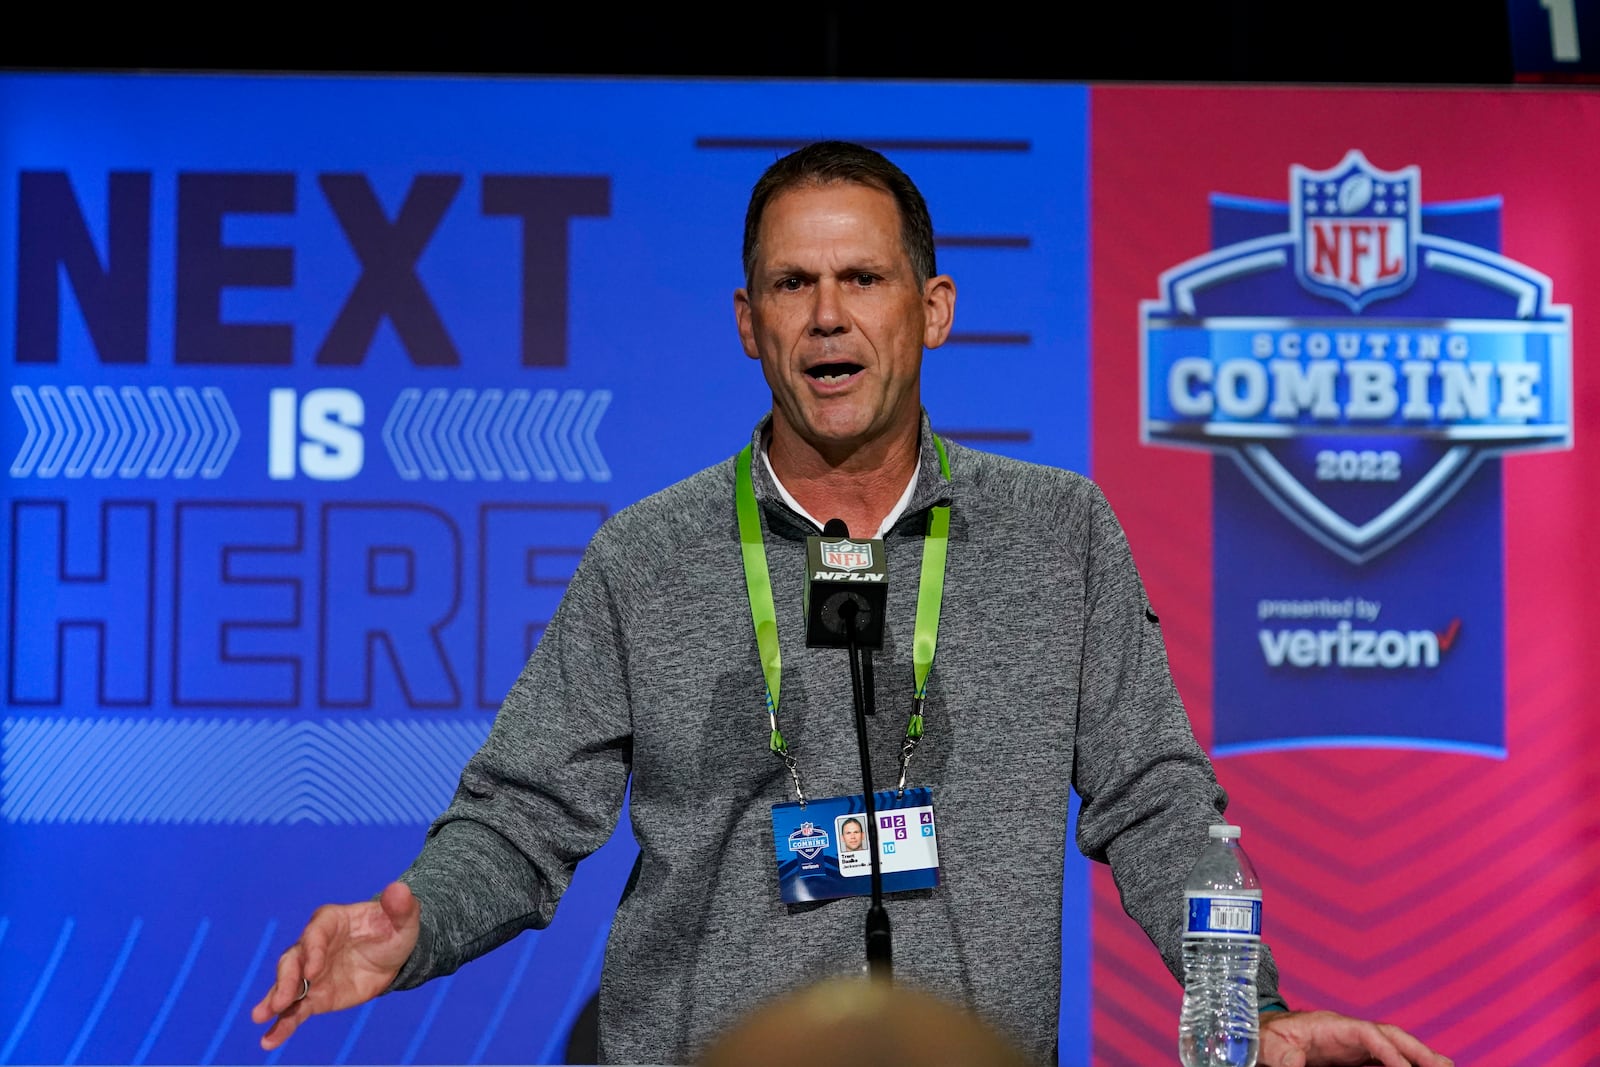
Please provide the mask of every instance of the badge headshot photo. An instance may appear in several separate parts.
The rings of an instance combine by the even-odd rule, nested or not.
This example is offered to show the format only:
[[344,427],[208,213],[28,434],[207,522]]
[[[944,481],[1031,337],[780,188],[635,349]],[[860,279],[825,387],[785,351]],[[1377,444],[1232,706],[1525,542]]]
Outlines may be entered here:
[[845,815],[835,818],[835,831],[840,871],[845,874],[871,870],[871,853],[870,842],[863,815]]

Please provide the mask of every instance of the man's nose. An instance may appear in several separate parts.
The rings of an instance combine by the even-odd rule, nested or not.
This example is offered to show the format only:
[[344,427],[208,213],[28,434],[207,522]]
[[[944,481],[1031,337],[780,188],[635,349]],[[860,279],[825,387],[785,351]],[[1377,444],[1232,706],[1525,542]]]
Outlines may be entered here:
[[842,302],[837,286],[824,281],[814,287],[810,333],[816,336],[829,336],[848,331],[849,326],[848,317]]

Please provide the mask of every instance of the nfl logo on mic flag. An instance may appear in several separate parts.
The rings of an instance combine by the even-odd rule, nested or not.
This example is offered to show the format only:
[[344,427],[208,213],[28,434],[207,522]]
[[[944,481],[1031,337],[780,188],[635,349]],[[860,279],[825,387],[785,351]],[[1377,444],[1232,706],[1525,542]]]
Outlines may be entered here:
[[807,577],[805,598],[808,644],[817,647],[848,647],[849,631],[841,612],[848,603],[854,605],[857,638],[861,648],[881,648],[887,577],[886,564],[881,551],[873,551],[881,542],[810,537],[807,546]]
[[828,568],[844,571],[859,571],[871,567],[873,559],[870,543],[857,543],[847,540],[823,541],[820,547],[822,565]]

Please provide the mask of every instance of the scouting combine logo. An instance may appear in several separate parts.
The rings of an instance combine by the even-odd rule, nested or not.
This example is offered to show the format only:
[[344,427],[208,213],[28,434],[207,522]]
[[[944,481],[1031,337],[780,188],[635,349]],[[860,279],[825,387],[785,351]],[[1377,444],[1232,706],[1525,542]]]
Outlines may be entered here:
[[813,860],[829,846],[829,838],[827,832],[811,822],[803,822],[798,829],[788,836],[788,845],[790,852],[796,853],[806,860]]
[[1381,171],[1355,149],[1329,170],[1290,166],[1287,205],[1214,195],[1219,248],[1162,273],[1159,299],[1141,303],[1141,439],[1152,444],[1210,449],[1231,455],[1257,489],[1282,513],[1331,551],[1357,564],[1373,559],[1418,528],[1465,484],[1484,457],[1515,449],[1572,446],[1570,307],[1551,304],[1551,279],[1498,253],[1499,198],[1423,206],[1420,167]]

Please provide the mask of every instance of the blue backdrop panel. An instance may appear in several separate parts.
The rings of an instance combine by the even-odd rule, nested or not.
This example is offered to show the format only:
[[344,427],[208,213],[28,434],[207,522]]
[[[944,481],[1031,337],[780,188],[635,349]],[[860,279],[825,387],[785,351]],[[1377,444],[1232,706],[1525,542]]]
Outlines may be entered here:
[[[937,427],[953,437],[1046,463],[1086,469],[1085,89],[1065,87],[7,75],[0,89],[0,337],[5,347],[4,649],[3,794],[0,827],[0,1063],[196,1063],[261,1061],[247,1009],[265,990],[276,958],[319,902],[366,898],[405,866],[553,610],[587,540],[608,514],[738,449],[768,402],[757,366],[743,358],[731,319],[744,201],[761,169],[789,146],[831,135],[879,145],[920,181],[940,230],[940,262],[961,287],[956,336],[928,360],[926,399]],[[559,1062],[569,1026],[595,985],[600,951],[633,851],[626,829],[582,868],[555,921],[448,979],[309,1026],[286,1050],[294,1062]],[[1087,922],[1081,869],[1068,871],[1063,1060],[1087,1061]]]

